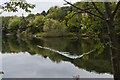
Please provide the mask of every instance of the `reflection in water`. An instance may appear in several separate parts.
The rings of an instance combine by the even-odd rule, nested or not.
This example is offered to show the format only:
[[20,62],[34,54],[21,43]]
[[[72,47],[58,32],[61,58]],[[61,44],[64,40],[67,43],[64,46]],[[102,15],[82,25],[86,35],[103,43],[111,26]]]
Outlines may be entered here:
[[[4,62],[3,63],[3,69],[5,72],[4,78],[5,77],[34,77],[38,78],[54,77],[70,77],[78,75],[82,78],[82,77],[87,78],[96,78],[111,78],[112,76],[111,58],[110,57],[109,51],[106,47],[106,49],[102,54],[98,55],[96,55],[96,52],[92,52],[88,54],[87,52],[93,50],[95,41],[91,40],[80,40],[74,41],[67,38],[57,38],[39,39],[34,39],[34,38],[29,40],[25,39],[19,40],[17,38],[13,37],[5,37],[4,39],[3,37],[2,45],[3,49],[2,50]],[[86,53],[85,55],[82,53]]]
[[84,57],[82,56],[89,54],[93,52],[93,50],[90,51],[86,53],[84,53],[81,55],[77,56],[73,56],[69,55],[71,53],[67,52],[61,52],[47,47],[38,46],[39,48],[46,49],[51,51],[62,55],[66,57],[72,58],[72,59]]
[[0,18],[0,80],[2,79],[2,73],[3,75],[2,68],[2,53],[1,55],[2,47],[2,38],[1,25],[1,16]]
[[[5,75],[4,73],[3,77],[11,78],[15,77],[13,78],[22,78],[20,77],[25,78],[72,78],[73,76],[80,75],[81,78],[85,77],[89,78],[93,77],[92,78],[96,77],[97,78],[102,77],[100,78],[104,77],[105,78],[110,77],[108,78],[112,77],[111,75],[107,74],[98,74],[94,72],[89,72],[81,68],[78,68],[74,66],[74,65],[69,62],[65,61],[63,61],[59,63],[54,63],[48,58],[44,58],[39,55],[40,56],[36,55],[32,56],[30,55],[26,52],[27,53],[11,54],[7,54],[3,55],[4,60],[5,59],[3,64],[4,68],[2,69],[5,71]],[[8,62],[12,62],[11,64],[7,64],[5,63],[10,63]]]

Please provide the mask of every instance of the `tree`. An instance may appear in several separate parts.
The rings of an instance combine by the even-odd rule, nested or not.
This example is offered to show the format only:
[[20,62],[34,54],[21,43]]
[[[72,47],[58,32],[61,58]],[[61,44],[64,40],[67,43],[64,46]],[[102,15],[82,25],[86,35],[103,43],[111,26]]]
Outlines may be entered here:
[[48,14],[44,11],[43,10],[41,14],[44,16],[46,16]]
[[67,30],[70,32],[79,32],[82,26],[81,23],[81,19],[84,18],[80,15],[79,14],[74,16],[71,18],[70,19],[71,15],[73,15],[75,12],[74,11],[70,12],[69,10],[68,13],[66,17],[64,18],[69,18],[68,22],[67,23],[67,27],[68,25]]
[[5,4],[0,5],[0,9],[2,9],[2,11],[0,13],[1,15],[4,11],[11,12],[17,12],[18,11],[18,7],[26,11],[27,12],[31,12],[29,9],[31,8],[32,10],[35,6],[35,5],[27,3],[25,0],[13,0],[9,1],[4,3]]
[[46,19],[44,24],[43,29],[46,37],[47,36],[51,36],[49,37],[55,36],[56,37],[60,36],[64,36],[68,34],[66,33],[64,25],[58,21],[53,19]]
[[12,20],[12,18],[9,20],[8,29],[18,29],[19,28],[19,24],[21,20],[22,19],[18,17],[14,17]]
[[43,31],[44,19],[45,17],[42,15],[38,15],[40,16],[36,16],[33,22],[33,24],[35,27],[34,31],[37,32],[42,32]]
[[29,18],[33,18],[34,20],[35,16],[34,14],[30,14],[26,17]]
[[115,7],[116,8],[111,8],[111,4],[113,3],[107,2],[103,2],[104,6],[104,10],[102,10],[106,12],[105,13],[100,10],[97,6],[96,3],[95,3],[91,0],[92,5],[97,12],[99,14],[93,14],[95,13],[88,9],[83,9],[79,7],[78,7],[71,3],[65,0],[64,0],[66,3],[70,5],[79,10],[81,10],[77,13],[86,13],[94,16],[100,18],[100,19],[105,21],[107,23],[108,27],[109,42],[112,44],[109,44],[113,46],[110,46],[111,50],[111,56],[113,64],[113,71],[115,80],[119,80],[120,78],[119,74],[120,74],[119,64],[118,51],[117,40],[115,28],[115,17],[117,12],[120,7],[120,0],[118,2],[114,3]]

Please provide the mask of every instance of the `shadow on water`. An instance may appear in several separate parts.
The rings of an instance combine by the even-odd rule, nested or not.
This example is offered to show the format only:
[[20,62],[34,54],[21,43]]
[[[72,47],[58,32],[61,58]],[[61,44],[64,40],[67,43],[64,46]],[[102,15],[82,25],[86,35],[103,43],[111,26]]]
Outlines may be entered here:
[[[37,39],[33,38],[28,40],[29,39],[18,39],[15,37],[8,37],[4,36],[2,42],[2,53],[5,54],[15,53],[16,54],[20,52],[27,52],[31,55],[40,55],[44,58],[48,58],[47,57],[53,62],[60,63],[62,61],[66,61],[71,63],[76,67],[84,69],[87,71],[91,72],[94,71],[97,73],[108,73],[113,74],[112,68],[111,65],[111,60],[110,51],[108,47],[106,47],[102,54],[96,55],[97,54],[96,52],[92,52],[88,54],[83,55],[83,53],[86,53],[90,51],[94,48],[95,42],[96,41],[90,40],[81,40],[83,39],[77,40],[71,40],[68,38],[51,38]],[[84,56],[80,57],[78,57],[82,55]]]

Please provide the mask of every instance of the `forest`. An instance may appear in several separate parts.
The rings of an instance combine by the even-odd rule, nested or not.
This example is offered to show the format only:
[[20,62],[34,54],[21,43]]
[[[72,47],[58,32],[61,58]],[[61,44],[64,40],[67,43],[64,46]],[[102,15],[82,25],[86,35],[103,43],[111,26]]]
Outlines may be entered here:
[[[99,18],[94,16],[87,13],[79,13],[80,10],[77,9],[72,6],[66,6],[62,7],[54,6],[55,7],[51,7],[48,11],[45,12],[44,10],[42,13],[33,14],[29,14],[29,15],[25,17],[21,15],[21,17],[16,16],[12,16],[2,17],[2,26],[3,34],[8,35],[15,35],[19,37],[38,37],[36,38],[45,37],[73,37],[73,39],[81,38],[82,37],[86,39],[89,38],[97,39],[101,37],[109,38],[108,37],[107,26],[106,21],[102,20]],[[90,10],[90,11],[99,15],[98,12],[97,13],[92,5],[92,3],[80,2],[77,2],[73,4],[75,5],[75,6],[86,9],[86,8]],[[119,28],[120,20],[120,16],[119,18],[120,13],[118,11],[115,17],[115,25],[116,33],[119,37],[120,33],[120,26]],[[104,6],[103,3],[96,3],[102,12],[104,10]],[[115,8],[114,7],[115,3],[111,3],[111,7]]]
[[[25,17],[23,13],[21,16],[2,16],[2,31],[3,39],[4,41],[2,43],[4,48],[3,50],[3,54],[7,52],[17,53],[21,51],[24,52],[26,51],[30,53],[29,54],[33,55],[38,54],[43,56],[44,58],[49,57],[53,62],[55,61],[59,63],[61,61],[66,61],[70,62],[75,65],[75,66],[84,68],[85,66],[89,67],[86,71],[91,71],[92,69],[94,67],[94,69],[96,65],[98,66],[97,67],[101,67],[101,72],[106,72],[113,73],[114,75],[115,80],[119,80],[120,78],[119,74],[120,68],[119,63],[120,63],[119,59],[120,51],[120,21],[120,1],[118,2],[77,2],[73,4],[65,0],[64,1],[70,6],[66,6],[66,5],[62,7],[56,6],[51,7],[48,11],[42,11],[41,13],[33,14],[31,13]],[[50,48],[62,51],[67,51],[68,49],[69,54],[73,55],[73,54],[78,55],[82,54],[85,51],[89,52],[91,49],[87,48],[88,47],[84,45],[89,45],[89,47],[92,46],[92,53],[96,53],[94,56],[100,55],[105,59],[103,60],[107,59],[105,64],[111,65],[112,63],[112,71],[110,66],[107,70],[102,70],[102,67],[107,65],[100,66],[100,64],[95,63],[95,66],[94,65],[91,69],[86,63],[85,65],[84,60],[88,60],[88,64],[93,63],[95,62],[91,60],[94,59],[93,56],[87,56],[80,58],[81,59],[83,59],[83,65],[79,64],[79,59],[75,58],[77,59],[72,59],[68,57],[59,54],[52,53],[51,55],[45,51],[45,53],[41,52],[40,48],[42,48],[47,45],[49,49]],[[30,12],[27,8],[28,5],[31,9],[32,8],[36,6],[30,6],[29,4],[25,4],[25,5],[20,4],[20,9],[21,8],[27,12]],[[15,12],[17,9],[12,8],[9,3],[5,3],[8,5],[3,8],[3,9],[7,8],[8,12],[11,11]],[[64,40],[57,40],[57,38],[66,38],[65,43],[62,47],[58,47],[65,42],[64,41]],[[37,40],[37,42],[40,42],[43,47],[39,47],[34,41]],[[112,55],[111,56],[101,55],[103,53],[107,53],[107,52]],[[101,57],[99,60],[98,58],[98,63],[103,63],[104,62]],[[19,5],[19,4],[13,2],[16,6]],[[13,41],[15,40],[11,38],[14,36],[16,41]],[[88,42],[82,43],[86,40],[90,41]],[[108,51],[105,51],[107,47],[109,47]],[[74,45],[70,45],[75,42],[76,46]],[[111,59],[111,63],[109,63],[110,57]],[[95,41],[92,43],[91,39]],[[76,51],[75,53],[73,52],[73,53],[70,51]],[[46,42],[41,42],[41,40],[45,41]],[[100,71],[99,72],[98,68],[97,69],[98,74]],[[24,46],[26,48],[24,48],[20,46]],[[88,57],[91,57],[89,61]],[[58,60],[55,58],[59,57]],[[73,49],[78,48],[77,50]],[[68,43],[69,41],[70,39],[70,43]],[[6,44],[10,46],[6,46],[6,45]],[[81,52],[79,51],[81,48]],[[46,40],[49,39],[48,41]]]

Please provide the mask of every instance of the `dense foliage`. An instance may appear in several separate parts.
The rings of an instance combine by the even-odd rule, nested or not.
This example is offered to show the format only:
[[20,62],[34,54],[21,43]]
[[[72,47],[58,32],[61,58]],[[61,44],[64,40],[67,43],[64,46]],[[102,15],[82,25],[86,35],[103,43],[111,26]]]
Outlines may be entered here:
[[[21,34],[24,34],[25,32],[30,33],[37,36],[37,37],[46,36],[64,36],[73,35],[78,37],[81,36],[91,37],[95,37],[97,38],[100,33],[102,34],[106,34],[103,36],[107,37],[107,26],[105,21],[103,21],[96,17],[92,15],[85,13],[79,13],[78,14],[79,10],[71,6],[60,7],[56,6],[55,7],[51,7],[47,12],[43,11],[42,13],[32,14],[30,14],[26,17],[19,17],[15,16],[11,17],[3,17],[3,31],[5,34],[8,33],[17,33],[19,30]],[[76,5],[78,7],[85,9],[87,8],[94,13],[98,14],[99,15],[93,8],[92,4],[90,3],[84,3],[78,2],[73,5]],[[120,31],[119,24],[120,17],[118,12],[115,18],[116,18],[116,29],[118,34],[120,34],[119,31]],[[103,4],[101,3],[96,3],[96,5],[100,7],[101,10],[104,10]],[[113,8],[115,3],[112,3],[111,6]],[[10,30],[11,28],[11,32]],[[16,30],[13,30],[14,29]]]

